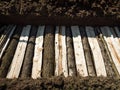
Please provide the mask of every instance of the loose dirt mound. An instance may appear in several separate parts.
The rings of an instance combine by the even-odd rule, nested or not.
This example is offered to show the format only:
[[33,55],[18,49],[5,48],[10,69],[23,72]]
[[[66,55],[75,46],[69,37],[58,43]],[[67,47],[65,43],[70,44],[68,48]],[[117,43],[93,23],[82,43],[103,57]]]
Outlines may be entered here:
[[120,17],[120,0],[1,0],[0,3],[0,14],[6,15],[13,14],[27,15],[29,14],[43,16],[68,16],[72,17],[77,16],[77,17],[92,16],[111,16]]
[[52,90],[89,90],[87,89],[92,90],[119,90],[120,88],[120,79],[99,77],[88,77],[84,78],[78,77],[71,77],[65,78],[60,76],[60,77],[47,78],[43,78],[35,80],[31,79],[15,79],[11,80],[5,79],[0,79],[0,90],[6,90],[4,89],[15,90],[47,90],[45,89]]

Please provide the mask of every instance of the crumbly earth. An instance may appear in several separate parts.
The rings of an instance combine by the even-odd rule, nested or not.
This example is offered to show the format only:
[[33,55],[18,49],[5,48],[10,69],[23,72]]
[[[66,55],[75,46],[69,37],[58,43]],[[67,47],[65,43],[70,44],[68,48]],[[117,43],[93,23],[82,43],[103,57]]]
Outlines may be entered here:
[[98,16],[102,17],[105,16],[120,17],[120,0],[0,0],[0,14],[3,15],[31,15],[46,16],[62,16],[77,17],[94,16]]
[[1,78],[0,81],[0,90],[7,90],[5,89],[14,90],[120,90],[120,79],[114,78],[97,77],[68,77],[66,78],[62,76],[57,77],[47,78],[42,78],[34,80],[29,78],[23,79],[5,79]]

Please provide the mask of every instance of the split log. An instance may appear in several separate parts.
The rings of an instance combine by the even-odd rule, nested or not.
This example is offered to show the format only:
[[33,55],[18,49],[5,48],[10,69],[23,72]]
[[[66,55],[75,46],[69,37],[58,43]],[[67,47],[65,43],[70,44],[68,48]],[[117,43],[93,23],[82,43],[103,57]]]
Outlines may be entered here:
[[20,37],[21,31],[22,30],[21,26],[18,26],[12,38],[10,43],[7,48],[4,54],[4,55],[1,60],[2,60],[2,62],[0,68],[0,77],[5,78],[8,72],[8,70],[12,61],[16,48]]
[[30,37],[28,41],[28,43],[25,55],[23,65],[21,71],[21,75],[19,75],[23,78],[31,77],[31,74],[32,70],[31,72],[32,68],[32,63],[34,62],[32,62],[34,54],[34,52],[35,40],[37,29],[37,27],[33,26],[30,33]]

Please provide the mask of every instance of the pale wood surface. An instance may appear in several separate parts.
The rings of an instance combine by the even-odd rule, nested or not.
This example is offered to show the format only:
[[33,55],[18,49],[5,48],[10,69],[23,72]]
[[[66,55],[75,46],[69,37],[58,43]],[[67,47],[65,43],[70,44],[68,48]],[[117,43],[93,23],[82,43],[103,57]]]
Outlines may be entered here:
[[3,53],[8,45],[12,35],[13,35],[14,29],[15,31],[16,26],[14,26],[10,33],[6,42],[0,53],[0,59],[2,57]]
[[82,76],[88,76],[88,74],[86,64],[84,53],[82,44],[81,37],[79,30],[79,27],[77,26],[73,26],[71,27],[73,39],[74,47],[75,58],[76,66],[78,73]]
[[14,56],[10,67],[7,75],[7,78],[18,78],[20,71],[23,61],[25,53],[26,48],[29,35],[31,27],[32,26],[28,25],[24,27],[20,37],[19,42],[17,46],[17,48]]
[[114,63],[117,69],[119,74],[120,74],[120,61],[119,63],[120,57],[119,59],[118,54],[115,49],[115,48],[117,45],[116,41],[114,41],[113,36],[113,35],[110,31],[109,27],[101,27],[101,30],[103,34],[103,36],[107,44],[109,50]]
[[62,57],[61,55],[62,59],[62,65],[63,71],[62,71],[65,77],[69,76],[68,75],[68,70],[67,63],[66,50],[66,37],[65,30],[65,26],[62,26],[61,29],[60,33],[61,32],[60,36],[61,34],[61,39],[62,43],[61,41],[62,46],[61,44],[62,48],[61,47],[62,51]]
[[101,51],[99,45],[95,36],[94,29],[95,28],[90,27],[86,27],[86,32],[88,37],[88,41],[91,49],[94,60],[94,63],[96,71],[97,76],[107,76],[104,62]]
[[59,63],[58,64],[59,58],[59,43],[58,39],[59,33],[59,28],[60,27],[56,26],[55,35],[55,76],[58,76],[58,65]]
[[33,60],[32,73],[32,78],[36,79],[37,78],[41,77],[41,72],[42,62],[42,58],[43,44],[44,30],[45,26],[39,26],[36,37],[35,46],[34,55]]
[[56,64],[55,73],[56,76],[63,74],[66,78],[68,75],[68,69],[67,64],[66,49],[66,39],[65,30],[65,26],[58,27],[57,25],[55,33],[55,61],[56,63],[55,66]]

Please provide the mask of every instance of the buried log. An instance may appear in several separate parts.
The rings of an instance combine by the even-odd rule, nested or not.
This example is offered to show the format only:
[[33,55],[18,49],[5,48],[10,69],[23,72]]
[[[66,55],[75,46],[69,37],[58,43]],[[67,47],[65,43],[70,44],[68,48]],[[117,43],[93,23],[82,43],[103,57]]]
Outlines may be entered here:
[[7,78],[18,78],[19,76],[19,75],[23,61],[24,57],[27,44],[28,40],[31,27],[30,25],[26,25],[28,26],[24,26],[19,40],[15,53],[10,67],[9,70],[8,75],[7,73]]
[[115,46],[114,47],[115,43],[116,42],[112,41],[112,37],[110,36],[112,36],[110,32],[109,31],[109,27],[105,26],[100,28],[103,36],[101,37],[103,38],[102,41],[103,39],[105,43],[106,41],[105,45],[109,51],[109,54],[112,59],[113,60],[110,59],[111,64],[114,70],[116,75],[118,76],[116,77],[120,77],[120,69],[119,58],[117,56],[116,52],[114,48]]
[[45,26],[39,26],[38,29],[36,36],[35,45],[34,53],[33,62],[32,69],[32,73],[31,77],[35,79],[38,78],[42,77],[41,76],[42,60],[43,55],[42,57],[43,48],[43,44],[44,30]]
[[101,32],[100,32],[99,28],[95,28],[95,30],[94,30],[96,34],[96,37],[98,41],[99,45],[101,49],[101,51],[104,61],[106,69],[107,74],[109,77],[113,77],[116,76],[115,72],[112,66],[110,61],[111,59],[111,58],[108,52],[109,52],[107,48],[106,47],[105,43],[102,38],[101,36]]
[[67,50],[67,54],[68,68],[68,72],[70,76],[74,76],[78,73],[76,71],[75,60],[74,51],[73,44],[71,31],[69,27],[67,27],[66,30],[66,42]]
[[33,26],[31,32],[30,31],[30,36],[27,47],[25,55],[24,60],[23,66],[21,70],[21,75],[19,75],[23,78],[30,77],[31,76],[32,62],[33,57],[34,53],[35,37],[36,37],[37,27]]
[[19,39],[21,32],[22,29],[21,26],[18,26],[13,36],[9,45],[8,46],[8,47],[5,52],[2,58],[1,59],[2,62],[0,68],[0,77],[4,77],[5,78],[7,74],[9,67],[11,63],[16,49]]
[[85,32],[86,30],[86,32],[88,39],[89,44],[92,51],[92,55],[94,60],[94,63],[96,71],[97,76],[101,76],[101,75],[106,77],[107,75],[104,62],[100,48],[97,40],[95,37],[95,35],[94,28],[89,26],[87,26]]
[[5,43],[9,34],[11,29],[12,29],[13,26],[9,25],[9,26],[5,28],[3,33],[2,34],[0,38],[0,52]]
[[66,37],[65,26],[57,26],[55,32],[55,74],[56,76],[60,75],[64,75],[66,78],[68,76],[68,72],[67,59],[66,43]]
[[10,32],[7,38],[6,39],[5,45],[3,47],[0,51],[0,57],[1,59],[4,52],[8,46],[8,45],[13,34],[16,28],[16,26],[14,26]]
[[54,32],[54,27],[46,26],[45,33],[44,41],[44,45],[43,60],[43,64],[42,68],[43,66],[42,70],[43,68],[42,72],[42,76],[45,77],[50,77],[54,75],[54,68],[55,58],[55,54],[54,50],[55,52],[54,48],[55,44],[54,43],[54,37],[55,39]]
[[74,50],[75,54],[75,58],[76,66],[78,72],[77,76],[78,74],[85,77],[85,76],[89,76],[88,75],[87,67],[84,54],[83,46],[81,38],[81,33],[80,35],[79,27],[77,26],[71,26],[71,29],[73,38]]
[[87,36],[85,32],[85,29],[82,27],[80,27],[80,31],[83,45],[83,47],[85,55],[86,62],[88,70],[89,77],[90,76],[96,76],[96,74],[93,60],[92,53],[90,49],[90,47],[88,41]]

